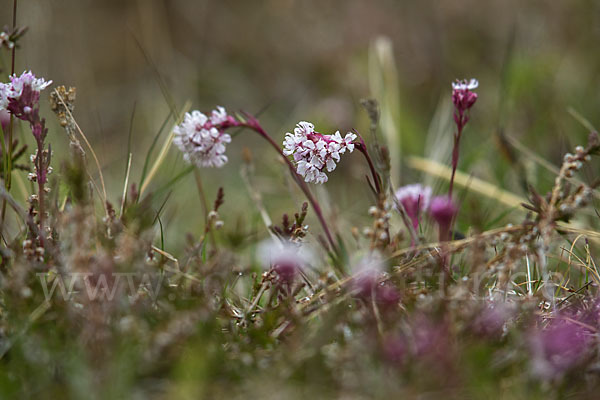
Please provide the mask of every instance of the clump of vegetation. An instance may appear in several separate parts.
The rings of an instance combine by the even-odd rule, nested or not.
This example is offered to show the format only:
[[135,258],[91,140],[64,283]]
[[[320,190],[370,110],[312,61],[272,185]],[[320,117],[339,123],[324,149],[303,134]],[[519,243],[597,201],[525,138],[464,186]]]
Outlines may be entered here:
[[[456,184],[468,189],[470,182],[459,169],[461,142],[472,140],[467,123],[476,109],[478,81],[473,80],[452,83],[455,129],[451,165],[434,165],[450,184],[439,192],[419,181],[396,188],[391,181],[393,160],[386,138],[378,136],[379,114],[377,100],[364,101],[372,126],[367,140],[357,131],[321,133],[313,123],[302,121],[282,138],[268,132],[254,115],[243,112],[230,114],[221,106],[209,113],[172,110],[174,124],[158,155],[149,152],[139,181],[132,176],[130,153],[120,196],[108,194],[97,156],[75,119],[76,92],[26,72],[17,77],[14,64],[8,80],[0,85],[0,114],[2,118],[1,183],[0,392],[3,398],[203,398],[378,398],[426,396],[456,398],[500,397],[504,398],[593,397],[599,385],[597,348],[600,313],[598,294],[600,275],[593,256],[600,238],[589,205],[598,192],[577,174],[600,150],[599,133],[589,132],[588,142],[567,154],[547,195],[530,186],[530,199],[519,206],[528,212],[508,225],[479,230],[465,224],[470,210],[457,193]],[[252,156],[247,152],[243,173],[254,204],[266,226],[257,234],[236,223],[232,215],[241,206],[229,203],[224,189],[203,187],[200,170],[228,167],[227,146],[243,133],[264,139],[265,151],[275,151],[290,182],[305,196],[295,209],[273,224],[261,199],[261,187],[251,182]],[[180,176],[160,188],[154,181],[171,147],[177,148],[196,176],[205,224],[199,238],[189,234],[184,253],[174,255],[165,248],[161,211],[169,196],[156,206]],[[348,182],[354,190],[368,192],[372,203],[359,221],[338,221],[328,213],[314,187],[326,190],[328,182],[356,149],[362,163],[364,180]],[[51,109],[68,136],[71,153],[53,154],[40,104],[49,90]],[[13,177],[22,174],[32,182],[29,202],[22,204],[13,197]],[[29,150],[14,139],[17,125],[33,137],[36,146],[28,163],[21,158]],[[1,51],[14,51],[25,28],[0,33]],[[315,218],[319,225],[308,225],[308,218]]]

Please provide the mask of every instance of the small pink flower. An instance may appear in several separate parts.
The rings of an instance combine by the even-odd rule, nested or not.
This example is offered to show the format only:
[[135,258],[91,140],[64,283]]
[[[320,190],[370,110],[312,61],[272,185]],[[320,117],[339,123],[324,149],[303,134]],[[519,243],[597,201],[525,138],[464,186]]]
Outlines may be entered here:
[[270,241],[266,241],[259,246],[258,253],[260,259],[264,267],[268,268],[275,272],[281,282],[290,285],[292,284],[296,277],[305,266],[308,265],[312,257],[310,252],[306,247],[288,242]]
[[430,205],[432,191],[430,187],[419,184],[411,184],[400,188],[396,191],[395,195],[399,203],[401,203],[412,223],[415,230],[418,230],[420,214],[428,209]]
[[475,103],[478,97],[476,93],[472,92],[472,90],[478,87],[478,81],[475,79],[471,79],[468,83],[466,80],[460,81],[458,80],[452,84],[453,91],[452,96],[452,100],[458,112],[461,114],[471,108]]
[[0,84],[0,109],[6,109],[17,118],[31,123],[35,120],[39,119],[37,113],[39,109],[38,105],[41,91],[50,85],[53,81],[47,81],[43,78],[36,78],[34,74],[30,72],[24,72],[19,76],[14,75],[10,76],[11,83],[4,83]]
[[378,254],[372,254],[362,259],[354,269],[355,273],[352,282],[352,287],[356,296],[366,301],[370,301],[374,300],[379,304],[385,307],[392,307],[400,301],[401,296],[395,287],[390,282],[380,282],[384,276],[383,271],[383,262]]
[[35,92],[39,93],[50,85],[52,84],[52,80],[46,82],[44,78],[36,78],[34,74],[30,71],[25,71],[18,78],[16,75],[12,75],[9,80],[11,80],[8,97],[11,98],[18,99],[23,93],[23,89],[28,86]]
[[495,302],[491,302],[481,309],[471,324],[471,328],[475,334],[483,337],[494,338],[498,338],[503,335],[506,325],[514,314],[514,307],[512,304],[505,302],[497,301]]
[[336,168],[336,164],[340,159],[340,155],[347,151],[352,152],[355,146],[353,142],[357,136],[352,133],[348,133],[343,138],[338,130],[334,135],[324,135],[315,131],[313,123],[302,121],[297,124],[293,134],[288,132],[285,137],[283,144],[283,154],[287,156],[292,155],[296,164],[296,172],[304,178],[306,182],[322,183],[327,182],[328,177],[324,171],[331,172]]
[[226,112],[223,107],[217,107],[217,109],[212,111],[210,118],[201,112],[196,110],[185,114],[183,122],[174,128],[174,135],[173,143],[184,153],[184,158],[187,162],[192,163],[199,167],[221,167],[227,163],[228,159],[225,154],[226,148],[226,144],[231,142],[231,136],[223,131],[229,126],[232,119]]
[[455,218],[458,212],[458,208],[452,199],[447,196],[438,196],[432,199],[429,210],[430,214],[438,225],[440,233],[440,237],[442,240],[446,240],[450,239],[450,230],[453,219]]

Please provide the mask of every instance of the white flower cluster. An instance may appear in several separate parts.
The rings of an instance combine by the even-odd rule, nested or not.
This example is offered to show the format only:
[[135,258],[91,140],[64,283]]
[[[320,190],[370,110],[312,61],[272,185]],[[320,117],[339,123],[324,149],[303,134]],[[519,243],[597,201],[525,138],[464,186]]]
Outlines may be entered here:
[[30,71],[25,71],[18,77],[15,75],[10,76],[11,83],[0,83],[0,109],[7,109],[9,103],[9,99],[16,99],[20,98],[23,92],[23,88],[26,86],[30,86],[33,91],[39,93],[53,83],[51,81],[47,81],[43,78],[36,78],[34,74]]
[[478,87],[478,83],[479,84],[477,79],[469,79],[471,80],[467,82],[467,80],[461,80],[463,81],[457,80],[458,81],[452,83],[452,86],[453,90],[472,90]]
[[175,135],[173,142],[183,153],[186,161],[194,164],[199,167],[221,167],[229,160],[225,154],[226,148],[225,144],[231,142],[231,136],[223,131],[221,125],[230,118],[223,107],[217,107],[209,117],[199,111],[194,111],[185,114],[184,121],[173,129]]
[[349,131],[343,139],[339,131],[332,135],[324,135],[314,131],[314,124],[302,121],[297,124],[294,133],[286,133],[283,152],[286,156],[293,155],[297,170],[295,171],[304,178],[306,182],[322,183],[327,182],[328,178],[324,170],[325,168],[329,172],[333,171],[336,167],[336,162],[340,161],[340,155],[347,151],[352,152],[355,146],[353,142],[357,136]]

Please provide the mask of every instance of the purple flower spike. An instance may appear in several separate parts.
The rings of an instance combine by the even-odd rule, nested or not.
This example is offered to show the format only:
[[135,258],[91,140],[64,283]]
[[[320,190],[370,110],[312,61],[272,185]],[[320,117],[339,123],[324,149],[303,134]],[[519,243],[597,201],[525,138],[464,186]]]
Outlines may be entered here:
[[426,211],[430,205],[432,191],[430,187],[419,184],[411,184],[400,188],[396,191],[395,195],[399,203],[401,203],[411,221],[415,232],[418,228],[419,224],[420,213]]

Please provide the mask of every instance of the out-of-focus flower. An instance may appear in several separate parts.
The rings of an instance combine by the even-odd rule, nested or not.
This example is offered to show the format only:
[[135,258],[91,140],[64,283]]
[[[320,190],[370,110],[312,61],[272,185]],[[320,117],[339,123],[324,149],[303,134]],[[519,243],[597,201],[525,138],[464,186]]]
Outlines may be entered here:
[[[476,93],[472,92],[472,90],[478,87],[478,82],[476,79],[472,79],[469,81],[465,80],[453,82],[452,85],[453,91],[452,96],[452,100],[456,108],[457,114],[461,114],[460,115],[472,107],[475,103],[478,97]],[[457,116],[455,113],[455,119]]]
[[440,233],[440,240],[446,240],[450,239],[450,230],[452,222],[458,212],[458,208],[452,199],[447,196],[438,196],[433,198],[430,205],[429,212],[438,225]]
[[199,167],[221,167],[229,160],[225,154],[226,148],[226,144],[231,142],[231,136],[223,131],[231,125],[232,117],[228,115],[223,107],[217,107],[217,109],[212,111],[210,118],[201,112],[196,110],[185,114],[183,122],[174,128],[174,135],[173,143],[184,153],[184,158],[187,162],[192,163]]
[[416,315],[411,323],[413,340],[413,351],[415,356],[419,358],[423,358],[430,361],[434,361],[440,366],[450,361],[452,352],[452,347],[449,338],[450,337],[447,323],[435,321],[424,315]]
[[294,281],[300,270],[310,263],[312,257],[311,253],[306,246],[302,246],[288,242],[281,242],[273,240],[262,242],[258,249],[258,255],[263,265],[267,268],[272,269],[283,283],[290,284]]
[[582,358],[591,344],[591,332],[576,321],[562,319],[551,320],[549,325],[544,329],[539,329],[533,332],[529,339],[530,345],[532,352],[532,372],[540,378],[549,380],[559,378],[566,372],[577,364]]
[[430,205],[432,191],[430,187],[419,184],[410,184],[412,185],[407,185],[400,188],[396,191],[395,195],[399,203],[401,203],[412,223],[415,230],[418,230],[420,213],[426,211]]
[[400,295],[395,287],[389,282],[382,281],[384,266],[383,260],[379,254],[374,253],[360,259],[353,269],[354,275],[352,281],[352,287],[356,296],[368,301],[374,300],[378,303],[384,306],[393,306],[397,304],[400,299]]
[[407,353],[406,343],[404,338],[400,336],[395,335],[393,336],[389,336],[384,338],[382,348],[384,357],[387,361],[396,365],[402,365],[406,359]]
[[474,333],[480,336],[494,338],[498,338],[504,334],[505,328],[508,322],[514,313],[514,307],[512,304],[502,301],[498,301],[488,304],[480,310],[470,326]]
[[287,132],[283,144],[283,153],[287,156],[292,155],[296,164],[296,172],[304,178],[306,182],[322,183],[327,182],[328,177],[324,171],[331,172],[336,168],[336,164],[340,159],[340,155],[354,150],[354,141],[357,136],[349,132],[343,138],[338,130],[334,135],[324,135],[314,131],[314,124],[304,121],[300,121],[292,133]]

